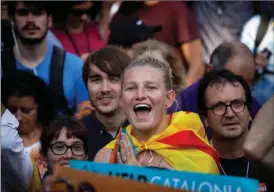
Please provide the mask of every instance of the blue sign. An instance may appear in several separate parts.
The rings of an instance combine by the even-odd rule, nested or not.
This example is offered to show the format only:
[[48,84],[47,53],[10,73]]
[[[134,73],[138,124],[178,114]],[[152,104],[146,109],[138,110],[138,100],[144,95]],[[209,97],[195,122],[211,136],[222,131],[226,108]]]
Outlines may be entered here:
[[240,177],[223,176],[215,175],[203,174],[187,172],[182,172],[171,170],[164,170],[155,168],[151,168],[131,166],[119,164],[112,164],[98,163],[86,161],[70,160],[70,167],[76,169],[86,171],[128,179],[135,180],[140,182],[144,182],[157,185],[164,186],[176,189],[182,189],[191,191],[208,192],[257,192],[259,188],[259,181],[252,179],[248,179]]

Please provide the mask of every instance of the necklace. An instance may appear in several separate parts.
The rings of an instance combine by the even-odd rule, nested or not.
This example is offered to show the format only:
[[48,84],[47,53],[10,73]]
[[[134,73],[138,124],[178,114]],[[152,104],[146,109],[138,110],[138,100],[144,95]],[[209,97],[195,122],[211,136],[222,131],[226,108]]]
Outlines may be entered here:
[[[65,32],[68,37],[78,56],[81,56],[81,53],[77,45],[76,44],[76,43],[71,36],[67,29],[66,27]],[[89,54],[90,52],[91,54],[92,50],[90,46],[90,40],[88,32],[86,27],[85,26],[84,31],[85,37],[87,42],[88,50]]]
[[[246,176],[244,177],[248,178],[250,165],[250,163],[248,160],[246,171]],[[222,172],[226,177],[227,175],[221,163],[220,162],[220,167]],[[213,139],[209,140],[209,144],[210,143],[212,147],[214,147],[213,144],[213,140],[211,140]]]
[[[246,171],[246,176],[244,177],[248,178],[250,165],[250,163],[248,160]],[[221,163],[220,162],[220,167],[222,171],[222,172],[226,177],[227,175]]]

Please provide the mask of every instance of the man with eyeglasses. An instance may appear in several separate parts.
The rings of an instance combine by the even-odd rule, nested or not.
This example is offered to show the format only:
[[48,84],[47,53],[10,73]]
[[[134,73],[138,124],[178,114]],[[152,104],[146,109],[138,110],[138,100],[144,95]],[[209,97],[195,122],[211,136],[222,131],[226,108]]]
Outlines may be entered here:
[[248,85],[244,79],[240,76],[235,75],[227,70],[213,70],[205,75],[199,84],[197,101],[201,116],[203,119],[206,126],[211,127],[212,131],[212,135],[211,144],[219,154],[220,166],[220,171],[222,175],[239,176],[249,178],[255,178],[260,180],[260,182],[265,182],[262,176],[262,172],[256,168],[253,163],[246,159],[243,145],[249,130],[248,126],[252,120],[250,114],[252,99],[251,93]]

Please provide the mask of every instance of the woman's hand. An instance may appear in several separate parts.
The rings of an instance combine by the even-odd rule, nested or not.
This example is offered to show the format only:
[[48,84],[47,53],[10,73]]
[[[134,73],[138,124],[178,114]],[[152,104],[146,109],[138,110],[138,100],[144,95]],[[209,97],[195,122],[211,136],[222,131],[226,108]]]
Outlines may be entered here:
[[143,162],[143,160],[141,159],[138,161],[135,156],[134,152],[129,139],[127,135],[123,133],[121,134],[121,138],[119,142],[120,150],[121,151],[117,153],[117,159],[118,163],[123,164],[138,166],[142,166]]

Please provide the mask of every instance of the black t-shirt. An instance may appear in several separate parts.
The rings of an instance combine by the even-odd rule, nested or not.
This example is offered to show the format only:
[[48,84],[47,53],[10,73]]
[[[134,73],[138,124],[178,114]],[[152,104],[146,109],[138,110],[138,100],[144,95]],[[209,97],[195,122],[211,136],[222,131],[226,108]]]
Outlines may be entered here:
[[1,51],[2,51],[6,48],[12,47],[14,44],[14,40],[12,35],[11,26],[10,22],[7,20],[2,20],[1,23]]
[[258,179],[260,183],[265,183],[267,188],[267,192],[274,192],[274,175],[273,171],[264,166],[258,162],[253,161],[249,161],[244,157],[240,157],[242,158],[232,159],[226,159],[220,158],[220,170],[222,175],[237,176],[251,178]]
[[[104,126],[97,118],[94,112],[93,113],[83,118],[82,120],[85,126],[88,130],[88,159],[89,161],[93,161],[97,152],[114,139],[111,134],[109,134],[106,130]],[[124,127],[128,125],[128,123],[129,122],[125,121],[122,126]],[[119,130],[119,128],[118,127],[117,130],[117,134]]]

